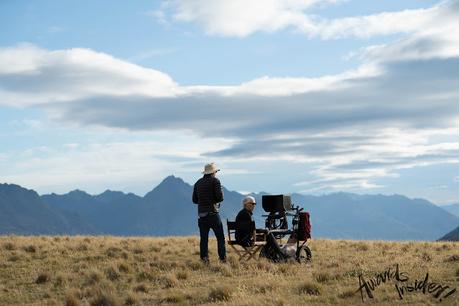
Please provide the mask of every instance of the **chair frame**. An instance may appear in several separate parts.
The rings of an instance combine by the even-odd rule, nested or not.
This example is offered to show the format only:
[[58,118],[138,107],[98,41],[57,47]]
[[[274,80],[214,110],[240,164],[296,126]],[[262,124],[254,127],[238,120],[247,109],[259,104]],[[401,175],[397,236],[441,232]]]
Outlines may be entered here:
[[[263,241],[257,241],[257,237],[256,230],[253,231],[252,237],[253,241],[253,245],[249,246],[243,246],[237,243],[236,238],[235,240],[236,222],[234,221],[230,221],[227,219],[228,244],[236,253],[239,257],[239,261],[244,260],[248,261],[255,258],[255,256],[266,243],[266,238],[263,233]],[[232,234],[235,237],[232,240]]]

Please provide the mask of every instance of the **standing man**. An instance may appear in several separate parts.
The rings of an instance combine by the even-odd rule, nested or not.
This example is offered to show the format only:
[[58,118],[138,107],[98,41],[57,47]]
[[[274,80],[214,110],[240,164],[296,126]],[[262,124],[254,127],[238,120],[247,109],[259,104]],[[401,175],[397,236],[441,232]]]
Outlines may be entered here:
[[203,172],[204,176],[195,183],[192,197],[193,203],[198,204],[198,224],[200,232],[200,257],[203,262],[209,263],[208,252],[208,240],[209,230],[212,229],[217,239],[218,247],[218,254],[221,262],[226,262],[226,253],[223,226],[218,212],[220,204],[223,200],[223,194],[221,184],[218,178],[216,178],[216,174],[220,169],[213,163],[206,164]]

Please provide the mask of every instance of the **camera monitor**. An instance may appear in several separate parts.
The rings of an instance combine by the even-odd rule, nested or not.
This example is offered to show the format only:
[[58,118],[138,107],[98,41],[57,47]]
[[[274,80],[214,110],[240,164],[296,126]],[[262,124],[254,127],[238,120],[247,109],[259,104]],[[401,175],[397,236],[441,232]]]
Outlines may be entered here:
[[263,195],[262,198],[262,206],[265,211],[274,213],[277,212],[284,212],[292,209],[291,196],[287,195]]

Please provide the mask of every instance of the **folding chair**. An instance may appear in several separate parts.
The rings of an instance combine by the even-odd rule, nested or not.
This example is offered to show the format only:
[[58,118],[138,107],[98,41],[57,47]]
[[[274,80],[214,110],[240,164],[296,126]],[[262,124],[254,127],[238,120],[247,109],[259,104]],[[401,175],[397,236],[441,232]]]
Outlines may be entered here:
[[[228,243],[231,247],[238,255],[240,261],[244,259],[248,261],[253,258],[257,253],[266,243],[266,238],[264,234],[257,235],[256,230],[253,231],[253,245],[245,247],[241,245],[235,240],[236,222],[234,221],[230,221],[227,219]],[[234,239],[231,237],[234,236]]]

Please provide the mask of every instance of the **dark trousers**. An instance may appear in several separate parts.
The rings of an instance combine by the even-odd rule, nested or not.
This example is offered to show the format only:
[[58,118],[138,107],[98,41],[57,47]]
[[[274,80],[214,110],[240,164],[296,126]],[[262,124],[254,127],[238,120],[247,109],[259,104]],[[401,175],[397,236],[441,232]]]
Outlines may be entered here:
[[226,254],[225,241],[223,227],[219,214],[208,215],[204,217],[200,217],[198,220],[198,224],[200,231],[200,256],[202,260],[208,258],[208,237],[210,229],[212,229],[217,239],[218,247],[218,253],[220,260],[226,259]]
[[264,257],[274,262],[284,262],[287,260],[287,256],[284,253],[280,248],[273,234],[272,233],[268,233],[265,246],[263,247],[260,253],[260,257]]

